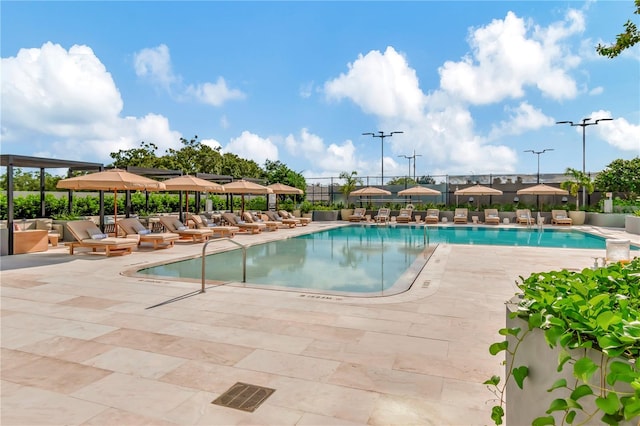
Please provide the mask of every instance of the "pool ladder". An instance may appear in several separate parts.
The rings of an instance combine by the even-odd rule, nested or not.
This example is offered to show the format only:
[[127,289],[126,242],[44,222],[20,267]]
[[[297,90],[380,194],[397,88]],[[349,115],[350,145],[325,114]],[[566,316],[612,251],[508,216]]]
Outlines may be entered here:
[[201,282],[201,293],[205,292],[206,263],[205,259],[206,249],[209,243],[218,241],[227,240],[241,248],[242,252],[242,283],[246,283],[246,252],[247,246],[244,245],[228,237],[224,237],[213,240],[209,240],[205,242],[202,249],[201,264],[201,271],[202,275]]

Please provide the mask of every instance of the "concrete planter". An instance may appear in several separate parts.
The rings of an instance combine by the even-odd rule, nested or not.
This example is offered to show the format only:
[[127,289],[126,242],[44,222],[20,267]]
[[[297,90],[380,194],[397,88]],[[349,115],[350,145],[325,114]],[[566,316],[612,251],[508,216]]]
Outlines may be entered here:
[[340,212],[339,210],[315,210],[314,209],[312,219],[313,217],[313,221],[336,221],[338,220],[338,216]]
[[579,211],[571,210],[567,213],[572,220],[572,225],[582,225],[585,223],[586,217],[586,212],[584,211]]
[[341,220],[345,221],[349,221],[349,216],[353,215],[354,209],[342,209],[341,208],[340,213]]
[[625,215],[625,231],[634,234],[640,234],[640,216]]
[[[546,392],[556,380],[564,378],[570,383],[575,380],[572,373],[572,366],[567,364],[561,372],[557,372],[557,364],[560,347],[550,348],[545,340],[543,330],[535,329],[526,337],[517,350],[515,362],[516,366],[527,366],[529,370],[529,376],[524,380],[523,389],[519,388],[512,379],[508,382],[506,394],[506,425],[520,425],[531,424],[535,418],[548,415],[545,412],[553,400],[559,398],[568,398],[572,392],[567,389],[557,389],[552,392]],[[515,304],[508,304],[506,309],[507,317],[506,324],[508,328],[519,327],[524,331],[528,327],[526,322],[518,318],[510,318],[509,314],[515,309]],[[607,357],[599,350],[588,349],[586,355],[598,365],[606,365],[604,361]],[[586,411],[595,411],[595,399],[592,395],[580,399],[580,403]],[[573,424],[580,424],[589,419],[579,410]],[[602,371],[598,371],[593,375],[592,386],[598,386]],[[562,424],[562,412],[557,411],[552,414],[557,424]],[[632,388],[621,383],[615,389],[619,391],[630,392]],[[579,358],[585,355],[585,350],[571,351],[572,356]],[[507,354],[506,369],[515,361]],[[509,336],[509,348],[514,347],[515,343],[513,336]],[[629,425],[636,424],[630,422],[622,422],[621,425]],[[599,421],[603,413],[594,420]],[[628,362],[622,358],[618,360]]]
[[592,213],[588,212],[586,215],[586,219],[585,223],[595,226],[606,227],[612,227],[621,228],[625,227],[625,214],[611,213]]

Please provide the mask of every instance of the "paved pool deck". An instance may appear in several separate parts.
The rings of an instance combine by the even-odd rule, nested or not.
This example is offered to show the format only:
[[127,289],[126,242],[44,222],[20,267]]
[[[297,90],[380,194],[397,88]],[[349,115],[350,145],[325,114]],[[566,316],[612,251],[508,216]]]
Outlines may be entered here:
[[[158,262],[197,255],[202,252],[202,244],[178,243],[175,248],[160,250],[142,248],[128,256],[111,257],[79,251],[71,257],[63,246],[39,253],[1,257],[1,421],[3,425],[221,425],[252,424],[275,425],[490,425],[491,394],[481,382],[493,375],[502,375],[501,357],[490,356],[488,346],[501,338],[496,331],[505,325],[505,302],[517,292],[516,280],[535,272],[562,269],[579,270],[592,265],[594,256],[604,257],[604,250],[562,249],[439,244],[411,290],[393,297],[359,298],[246,288],[238,285],[210,287],[205,293],[179,298],[200,288],[199,284],[126,276],[123,271]],[[238,381],[274,389],[274,393],[252,413],[210,403]],[[307,227],[234,237],[238,242],[249,244],[335,226],[332,222],[315,222]],[[640,237],[617,229],[576,227],[614,238],[624,238],[640,245]],[[231,244],[223,241],[209,245],[213,251]],[[155,305],[175,298],[179,300],[149,309]]]

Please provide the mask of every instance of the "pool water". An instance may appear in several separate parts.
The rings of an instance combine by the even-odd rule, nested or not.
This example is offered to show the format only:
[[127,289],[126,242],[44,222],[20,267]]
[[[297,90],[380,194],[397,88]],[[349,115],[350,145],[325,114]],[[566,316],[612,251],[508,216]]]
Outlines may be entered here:
[[[297,289],[308,292],[366,296],[390,295],[405,291],[409,288],[428,260],[428,251],[424,243],[426,237],[432,246],[438,243],[596,249],[606,249],[606,242],[604,238],[577,231],[524,228],[496,228],[459,226],[439,227],[428,227],[426,234],[424,227],[406,226],[383,226],[351,225],[252,246],[247,248],[246,269],[246,281],[252,285],[266,286],[270,288]],[[242,282],[242,255],[240,249],[206,256],[207,281]],[[142,269],[139,274],[162,277],[201,279],[201,258],[195,258]]]

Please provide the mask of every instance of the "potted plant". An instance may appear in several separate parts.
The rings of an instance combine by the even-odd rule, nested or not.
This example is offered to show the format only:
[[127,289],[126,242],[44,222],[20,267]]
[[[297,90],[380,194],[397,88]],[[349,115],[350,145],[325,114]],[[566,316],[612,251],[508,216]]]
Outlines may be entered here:
[[514,298],[507,307],[507,326],[498,332],[506,339],[492,344],[488,350],[494,355],[505,352],[505,379],[495,376],[485,382],[499,402],[492,409],[491,417],[496,425],[502,424],[506,409],[506,424],[552,425],[559,424],[585,424],[636,425],[640,414],[640,298],[637,289],[640,284],[640,257],[627,264],[615,263],[605,267],[574,272],[565,270],[533,274],[518,285],[522,293]]
[[362,184],[362,180],[357,177],[357,171],[348,172],[344,171],[340,173],[339,178],[344,180],[344,183],[340,189],[341,192],[345,198],[345,208],[341,208],[341,220],[348,220],[350,215],[352,215],[354,210],[352,206],[348,204],[348,199],[351,192],[355,190],[355,189],[358,184]]
[[576,207],[575,211],[570,211],[569,216],[572,220],[572,225],[581,225],[585,223],[586,212],[579,209],[579,195],[581,188],[585,189],[586,193],[591,194],[594,192],[595,188],[594,182],[592,180],[586,173],[572,168],[567,168],[565,174],[569,179],[561,183],[561,188],[567,190],[570,194],[576,198]]

